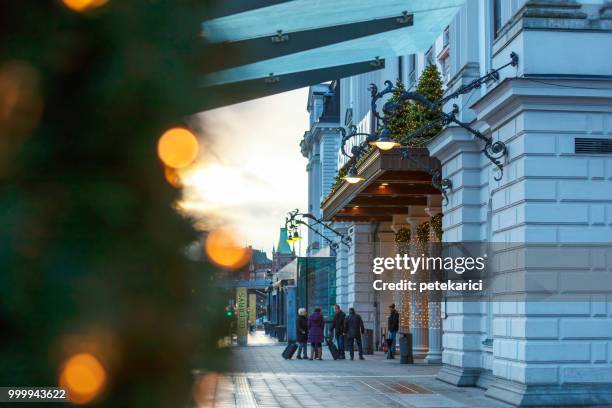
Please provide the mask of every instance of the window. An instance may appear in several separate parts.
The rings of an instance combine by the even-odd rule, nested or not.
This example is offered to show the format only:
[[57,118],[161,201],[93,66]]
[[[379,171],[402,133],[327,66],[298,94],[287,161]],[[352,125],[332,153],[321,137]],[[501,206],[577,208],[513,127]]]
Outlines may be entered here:
[[450,38],[449,27],[447,26],[444,31],[443,34],[443,47],[448,47]]
[[425,54],[425,61],[426,65],[430,65],[433,64],[433,49],[431,46]]
[[493,38],[497,38],[502,25],[502,0],[492,0],[493,2]]
[[450,59],[448,53],[444,58],[440,60],[440,65],[441,63],[443,81],[447,84],[450,80]]
[[447,26],[443,33],[442,40],[443,38],[443,45],[442,49],[438,55],[437,58],[441,68],[443,81],[447,84],[450,80],[450,54],[449,50],[450,36],[450,30]]
[[410,87],[414,84],[416,83],[416,54],[410,54],[408,58],[408,87]]

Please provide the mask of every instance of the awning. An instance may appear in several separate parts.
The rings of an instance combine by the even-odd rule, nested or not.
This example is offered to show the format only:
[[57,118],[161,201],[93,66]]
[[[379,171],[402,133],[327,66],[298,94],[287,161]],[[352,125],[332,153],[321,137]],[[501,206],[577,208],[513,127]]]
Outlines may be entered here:
[[273,284],[274,287],[278,286],[282,281],[289,280],[295,280],[297,276],[297,266],[298,262],[297,258],[281,268],[274,274],[273,279],[274,283]]
[[[436,196],[441,202],[441,193],[431,185],[431,175],[414,162],[402,158],[398,150],[382,151],[375,148],[366,159],[358,167],[358,174],[366,180],[356,184],[343,183],[322,202],[323,219],[331,221],[350,221],[354,222],[391,221],[394,214],[405,214],[410,206],[425,206],[429,203],[428,196]],[[440,163],[437,159],[431,158],[425,148],[412,148],[411,155],[415,160],[434,169],[439,169]]]
[[232,103],[383,68],[385,58],[426,51],[455,15],[464,0],[313,0],[269,1],[260,0],[252,2],[262,7],[254,9],[246,2],[226,1],[235,7],[224,7],[237,13],[226,15],[222,10],[221,17],[203,22],[204,38],[225,57],[213,61],[206,61],[201,85],[218,96],[230,94],[212,101],[211,107]]

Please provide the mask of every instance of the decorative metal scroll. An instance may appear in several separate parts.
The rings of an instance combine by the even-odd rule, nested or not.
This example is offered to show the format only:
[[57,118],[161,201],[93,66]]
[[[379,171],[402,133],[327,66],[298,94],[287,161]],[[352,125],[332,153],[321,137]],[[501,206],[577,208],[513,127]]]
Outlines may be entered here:
[[[509,66],[518,66],[519,57],[513,51],[510,55],[510,62],[461,87],[456,91],[437,101],[431,101],[423,95],[417,92],[411,92],[395,87],[390,80],[384,81],[385,87],[380,92],[375,84],[371,84],[369,89],[371,93],[371,110],[379,127],[379,134],[373,134],[357,132],[356,126],[352,125],[348,127],[348,133],[344,127],[338,128],[342,135],[341,149],[343,154],[353,160],[348,175],[357,175],[356,162],[366,151],[366,146],[382,137],[389,137],[388,121],[400,108],[407,101],[413,101],[420,104],[433,111],[439,111],[440,116],[407,135],[403,140],[411,140],[417,138],[429,130],[439,125],[446,126],[453,123],[463,128],[485,143],[482,151],[496,167],[499,173],[493,177],[497,182],[503,178],[503,165],[501,159],[508,154],[507,148],[504,142],[496,141],[473,128],[467,123],[460,121],[457,117],[460,108],[454,103],[451,112],[444,112],[441,108],[446,102],[479,88],[487,82],[499,80],[499,72]],[[442,178],[440,169],[433,169],[429,162],[426,166],[411,156],[406,143],[401,148],[402,158],[410,160],[432,176],[432,185],[443,194],[445,203],[449,203],[447,192],[452,191],[452,181],[447,178]],[[352,147],[350,154],[346,152],[345,145],[348,140],[358,136],[366,136],[365,140],[361,143]],[[396,101],[386,101],[382,108],[382,114],[378,111],[377,102],[385,96],[393,93],[400,94]]]
[[[484,84],[490,81],[499,80],[499,72],[509,66],[517,66],[519,58],[517,54],[512,52],[508,63],[461,87],[456,91],[437,101],[431,101],[418,92],[411,92],[395,87],[390,80],[384,81],[385,87],[380,92],[375,84],[370,84],[371,99],[371,109],[379,125],[382,123],[381,134],[388,134],[388,119],[395,114],[406,101],[413,101],[420,104],[433,111],[439,111],[440,117],[407,135],[407,141],[416,138],[432,128],[439,125],[446,126],[453,123],[463,128],[486,143],[482,151],[497,168],[499,173],[493,178],[498,182],[503,176],[503,167],[501,158],[507,155],[507,147],[503,141],[495,141],[490,137],[483,134],[466,123],[461,121],[456,117],[459,112],[458,106],[454,104],[451,112],[444,112],[441,108],[446,102],[479,88]],[[386,95],[392,93],[400,94],[397,101],[386,101],[382,108],[383,116],[379,112],[377,106],[378,101]]]
[[[298,225],[305,225],[310,230],[325,240],[332,250],[336,251],[339,246],[337,242],[333,241],[326,236],[322,234],[312,226],[313,225],[320,225],[324,228],[340,238],[340,242],[348,248],[351,246],[351,238],[331,227],[322,220],[309,213],[300,213],[298,209],[296,209],[288,213],[285,222],[285,227],[288,229],[289,233],[297,233]],[[300,219],[297,217],[305,218],[313,221],[312,225],[311,224]]]
[[[349,174],[356,175],[356,162],[366,151],[366,147],[372,142],[378,140],[378,135],[374,134],[362,133],[357,132],[357,128],[353,125],[350,125],[348,134],[343,127],[337,128],[342,135],[341,150],[344,155],[355,161],[350,166]],[[429,161],[425,164],[410,155],[410,151],[408,147],[400,147],[400,153],[403,159],[407,159],[414,163],[422,170],[430,174],[432,178],[431,184],[435,188],[440,191],[443,196],[445,205],[448,202],[448,192],[452,190],[452,183],[450,179],[441,177],[441,170],[431,166]],[[346,142],[352,138],[358,136],[366,136],[366,139],[360,144],[352,146],[350,154],[346,152],[345,146]],[[424,127],[418,130],[420,133],[427,131]],[[432,128],[437,122],[433,123],[426,125]]]

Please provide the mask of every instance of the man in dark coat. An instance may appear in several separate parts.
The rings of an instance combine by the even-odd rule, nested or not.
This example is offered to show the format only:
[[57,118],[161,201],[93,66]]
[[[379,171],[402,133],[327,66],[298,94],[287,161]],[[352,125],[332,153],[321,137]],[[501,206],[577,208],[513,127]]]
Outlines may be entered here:
[[359,354],[359,359],[364,361],[361,336],[365,331],[363,321],[360,315],[355,313],[354,307],[349,308],[349,314],[345,318],[344,330],[347,336],[348,346],[351,361],[354,359],[354,341],[358,342],[357,343]]
[[334,305],[335,311],[332,323],[331,332],[332,330],[331,336],[335,335],[338,350],[340,354],[340,359],[345,359],[344,342],[344,327],[346,314],[342,310],[338,304]]
[[396,346],[396,341],[397,333],[399,329],[399,314],[396,309],[394,302],[389,306],[390,312],[387,322],[387,327],[388,331],[387,338],[389,341],[389,346],[387,358],[389,359],[393,359],[395,354]]

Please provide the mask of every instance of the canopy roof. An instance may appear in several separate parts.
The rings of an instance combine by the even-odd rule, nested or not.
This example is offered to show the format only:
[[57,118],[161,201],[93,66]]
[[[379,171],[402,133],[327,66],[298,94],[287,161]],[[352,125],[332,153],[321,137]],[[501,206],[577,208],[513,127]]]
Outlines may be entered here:
[[291,279],[295,280],[297,276],[297,272],[298,258],[296,258],[286,265],[277,271],[274,275],[274,281],[273,286],[278,286],[282,281],[287,280],[291,280]]
[[432,176],[421,167],[429,167],[433,170],[440,169],[440,162],[436,159],[429,156],[426,148],[411,148],[411,156],[415,161],[403,159],[398,149],[387,151],[373,149],[367,159],[357,166],[358,174],[366,180],[359,183],[351,184],[345,182],[325,199],[322,204],[323,218],[328,221],[351,222],[392,221],[393,214],[407,214],[409,206],[428,206],[428,196],[434,196],[441,200],[441,193],[431,185]]
[[[215,106],[245,100],[383,68],[385,58],[393,57],[426,51],[455,15],[464,0],[315,0],[271,1],[257,0],[258,9],[241,1],[226,1],[235,5],[226,9],[237,12],[203,22],[204,37],[212,46],[222,48],[224,58],[207,62],[201,85],[215,91],[217,97],[224,93],[236,93],[236,96],[212,101]],[[250,92],[244,88],[255,87],[256,91]]]

